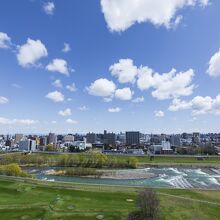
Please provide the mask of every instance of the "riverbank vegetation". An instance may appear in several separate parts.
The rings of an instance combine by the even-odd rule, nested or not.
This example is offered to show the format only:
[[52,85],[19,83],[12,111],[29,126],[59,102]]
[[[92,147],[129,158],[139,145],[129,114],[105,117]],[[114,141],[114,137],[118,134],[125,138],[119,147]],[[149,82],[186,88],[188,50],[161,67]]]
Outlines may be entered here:
[[98,168],[137,168],[138,163],[138,159],[134,157],[126,157],[122,158],[116,157],[107,157],[107,156],[100,153],[94,153],[70,154],[53,155],[45,154],[29,154],[17,153],[12,155],[12,154],[3,155],[0,159],[0,164],[5,164],[16,163],[20,165],[39,166],[54,166],[75,167]]
[[12,163],[14,164],[2,165],[0,165],[0,175],[12,176],[23,177],[31,177],[31,175],[30,175],[25,171],[22,170],[21,167],[20,167],[16,164]]
[[102,176],[103,172],[99,170],[99,171],[95,168],[88,168],[79,167],[75,168],[66,168],[54,170],[47,173],[47,174],[51,175],[64,176],[94,176],[96,178],[100,178]]

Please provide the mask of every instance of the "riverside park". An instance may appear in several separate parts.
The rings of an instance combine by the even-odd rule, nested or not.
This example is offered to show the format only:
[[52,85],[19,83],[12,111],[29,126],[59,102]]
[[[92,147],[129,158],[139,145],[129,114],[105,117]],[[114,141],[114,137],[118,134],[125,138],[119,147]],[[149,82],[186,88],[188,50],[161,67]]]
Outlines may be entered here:
[[[136,157],[124,156],[108,156],[100,154],[42,154],[38,153],[34,154],[13,153],[9,154],[2,154],[0,157],[0,213],[1,219],[106,219],[111,220],[126,219],[128,213],[137,210],[136,203],[138,192],[149,186],[155,191],[160,201],[158,219],[183,219],[218,220],[220,215],[220,176],[219,172],[220,162],[220,157],[205,157],[202,161],[195,157],[156,157],[152,160],[147,156]],[[139,173],[132,176],[137,179],[127,179],[127,175],[122,175],[123,172],[134,172]],[[197,177],[200,178],[200,183],[190,176],[190,171],[197,173]],[[158,169],[163,171],[163,173],[157,173]],[[164,173],[167,169],[166,177]]]

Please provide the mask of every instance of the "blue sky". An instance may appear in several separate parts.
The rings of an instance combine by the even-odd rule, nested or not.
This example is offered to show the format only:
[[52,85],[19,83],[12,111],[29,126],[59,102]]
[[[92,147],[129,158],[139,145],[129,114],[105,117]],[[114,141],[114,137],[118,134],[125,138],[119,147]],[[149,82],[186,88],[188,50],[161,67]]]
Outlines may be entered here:
[[[16,132],[31,133],[42,133],[52,131],[57,133],[74,132],[101,132],[105,129],[116,132],[131,130],[138,130],[149,133],[174,133],[198,131],[205,132],[219,132],[220,112],[220,44],[220,2],[216,0],[169,0],[169,5],[159,0],[95,0],[91,1],[81,0],[52,1],[30,0],[1,0],[0,5],[0,74],[1,78],[0,95],[0,133],[12,133]],[[63,52],[65,42],[67,47]]]

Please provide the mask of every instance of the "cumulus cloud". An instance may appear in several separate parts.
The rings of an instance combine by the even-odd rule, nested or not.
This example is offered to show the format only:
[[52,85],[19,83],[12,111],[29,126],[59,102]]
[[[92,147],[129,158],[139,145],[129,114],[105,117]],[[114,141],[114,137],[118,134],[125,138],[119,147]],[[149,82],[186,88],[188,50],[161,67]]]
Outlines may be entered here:
[[63,102],[64,100],[64,96],[61,92],[57,91],[53,91],[55,92],[49,92],[45,97],[52,100],[54,102]]
[[112,101],[113,100],[113,96],[109,97],[105,97],[104,96],[103,101],[107,103]]
[[22,88],[22,86],[16,83],[14,83],[10,85],[15,88],[20,89]]
[[140,97],[138,97],[132,100],[133,103],[140,103],[144,102],[144,97],[142,96]]
[[20,66],[21,65],[23,67],[28,67],[36,64],[42,57],[46,57],[48,54],[47,50],[44,44],[39,40],[33,40],[29,38],[28,39],[26,43],[18,47],[17,59]]
[[66,120],[66,123],[71,124],[75,124],[79,123],[75,120],[69,118],[69,119]]
[[0,96],[0,104],[5,104],[9,102],[8,98],[4,97],[5,96]]
[[0,48],[5,49],[10,48],[11,44],[11,39],[6,33],[0,32]]
[[79,109],[81,111],[87,111],[88,109],[88,107],[84,106],[80,106]]
[[58,79],[53,82],[52,83],[53,86],[57,88],[62,88],[63,86],[61,82],[62,81]]
[[137,67],[133,64],[133,60],[131,59],[120,59],[119,62],[114,64],[110,66],[109,70],[113,76],[117,77],[119,82],[122,83],[129,83],[127,82],[133,83],[135,82],[135,78],[137,74]]
[[65,117],[65,116],[69,116],[72,115],[71,109],[69,108],[66,109],[62,111],[61,109],[58,113],[58,114]]
[[115,92],[115,96],[117,99],[124,100],[131,100],[133,95],[133,93],[130,88],[127,87],[122,89],[117,89]]
[[70,84],[72,85],[68,85],[67,84],[66,89],[72,92],[75,92],[77,89],[75,85],[75,83]]
[[5,125],[30,125],[38,123],[38,121],[29,119],[11,119],[3,117],[0,117],[0,124]]
[[53,61],[46,66],[46,69],[49,71],[54,72],[58,72],[67,76],[69,76],[69,73],[72,72],[72,69],[68,67],[67,61],[63,59],[53,59]]
[[71,49],[69,44],[68,43],[64,43],[64,48],[63,46],[62,52],[66,53],[70,51]]
[[108,26],[111,31],[115,31],[119,32],[124,31],[136,23],[140,23],[147,22],[151,23],[156,26],[165,26],[166,28],[170,28],[176,25],[178,25],[182,17],[181,15],[177,13],[180,10],[185,7],[189,6],[193,7],[200,6],[204,7],[208,5],[209,1],[207,0],[168,0],[164,1],[158,0],[101,0],[101,5],[104,16]]
[[45,13],[49,15],[53,15],[55,8],[55,4],[52,2],[47,2],[43,4],[43,9]]
[[163,74],[156,73],[151,69],[147,67],[140,67],[139,72],[137,83],[138,88],[142,90],[146,90],[150,88],[153,88],[152,96],[160,100],[175,98],[182,96],[188,96],[192,94],[195,87],[195,85],[191,84],[194,76],[194,70],[190,69],[184,72],[178,72],[174,69],[167,73],[163,73]]
[[113,95],[115,91],[116,87],[114,83],[111,81],[104,78],[102,78],[95,80],[87,89],[89,94],[91,95],[104,97],[108,97]]
[[220,76],[220,48],[219,51],[214,54],[211,58],[209,62],[209,68],[208,68],[207,72],[210,76],[215,77]]
[[176,98],[182,96],[188,96],[192,94],[195,87],[192,82],[194,75],[194,70],[190,69],[184,72],[178,72],[174,69],[167,73],[160,74],[156,72],[152,69],[147,66],[142,66],[138,67],[133,64],[133,60],[129,59],[121,59],[118,63],[114,64],[110,67],[111,74],[117,77],[119,82],[122,83],[134,82],[137,81],[137,85],[140,90],[144,90],[153,89],[152,96],[160,100],[167,99]]
[[192,99],[193,100],[186,101],[178,99],[174,99],[170,105],[168,109],[170,111],[174,111],[172,112],[183,110],[191,110],[193,115],[198,115],[205,114],[209,113],[217,115],[220,115],[220,94],[215,97],[216,98],[212,98],[209,96],[204,97],[200,96],[197,96]]
[[108,111],[108,112],[113,113],[117,113],[121,111],[121,108],[117,107],[113,108],[109,108]]
[[162,118],[160,117],[164,117],[164,115],[165,115],[163,111],[159,110],[158,110],[154,111],[154,113],[155,117]]

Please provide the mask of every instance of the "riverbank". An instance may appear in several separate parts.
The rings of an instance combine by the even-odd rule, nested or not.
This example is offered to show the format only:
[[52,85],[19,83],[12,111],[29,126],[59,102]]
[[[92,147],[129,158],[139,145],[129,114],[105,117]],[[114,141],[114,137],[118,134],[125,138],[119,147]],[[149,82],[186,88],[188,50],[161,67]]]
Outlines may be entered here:
[[[136,191],[142,189],[135,187],[113,187],[103,186],[70,184],[51,182],[45,182],[34,180],[26,180],[22,178],[9,178],[5,179],[0,176],[0,214],[2,220],[33,219],[61,219],[66,220],[70,219],[91,220],[101,216],[107,220],[113,220],[126,219],[127,214],[135,209],[136,199]],[[220,213],[220,191],[200,190],[159,189],[155,189],[158,194],[160,201],[160,215],[164,220],[174,219],[178,220],[193,219],[196,217],[201,220],[218,220]]]

